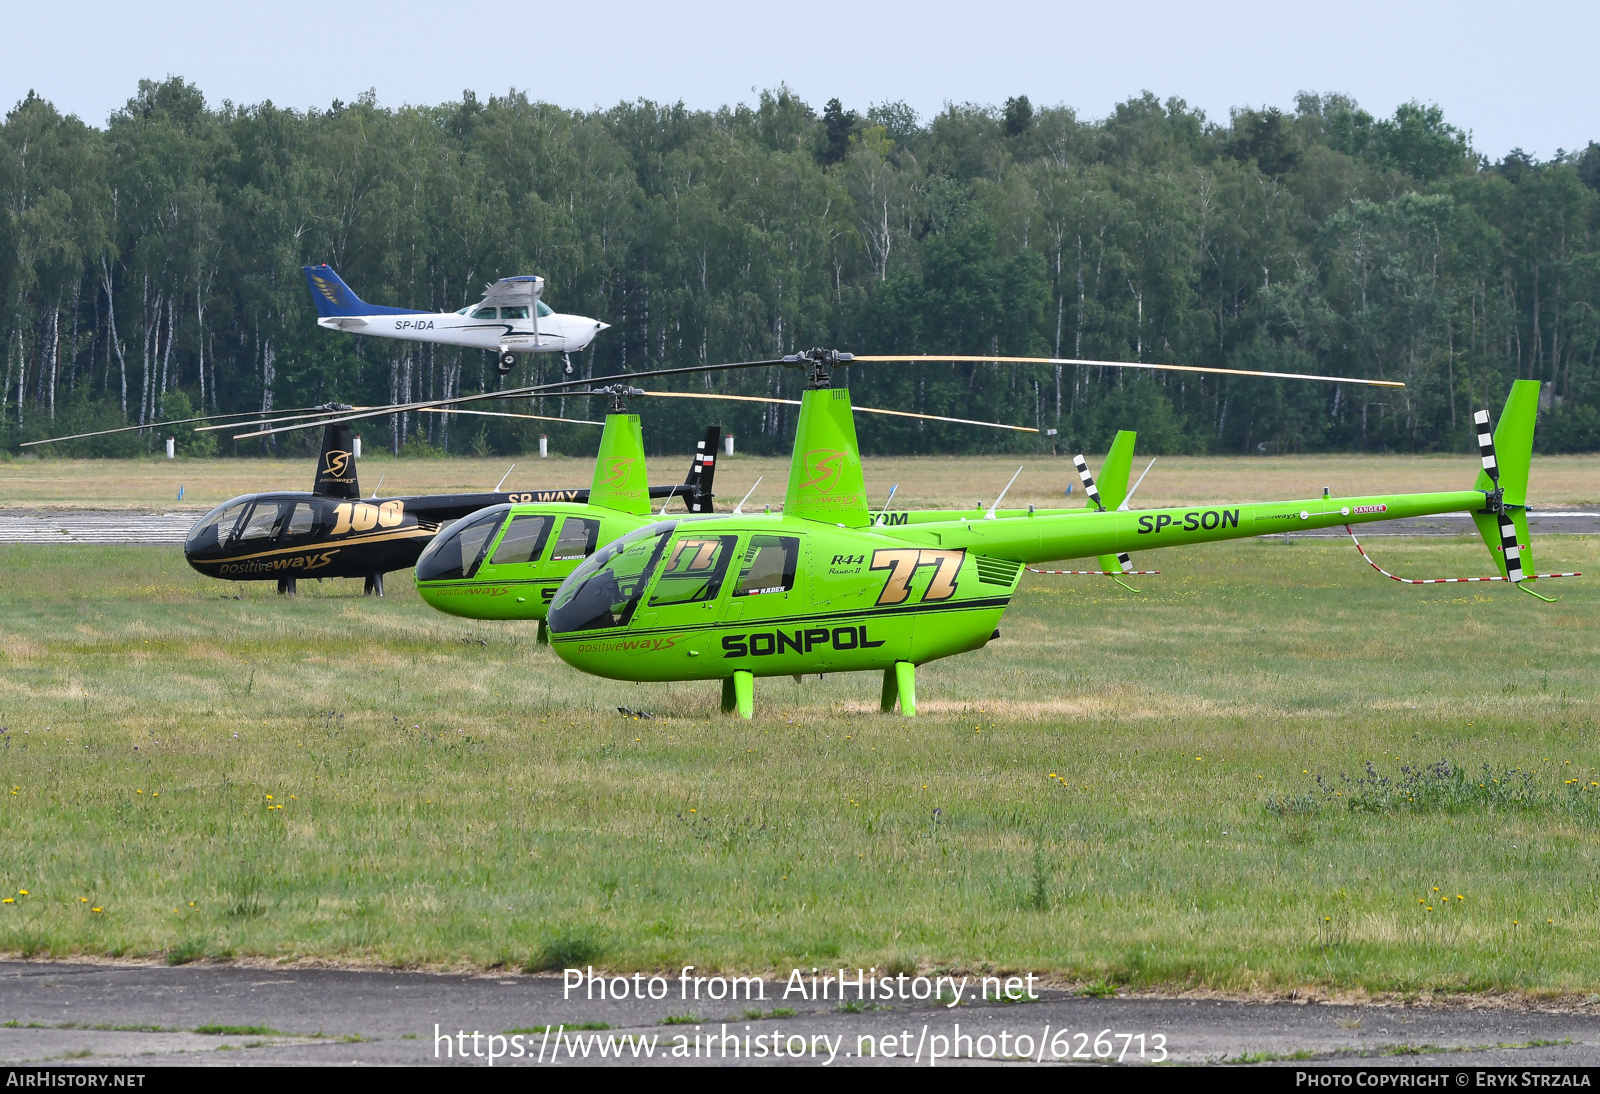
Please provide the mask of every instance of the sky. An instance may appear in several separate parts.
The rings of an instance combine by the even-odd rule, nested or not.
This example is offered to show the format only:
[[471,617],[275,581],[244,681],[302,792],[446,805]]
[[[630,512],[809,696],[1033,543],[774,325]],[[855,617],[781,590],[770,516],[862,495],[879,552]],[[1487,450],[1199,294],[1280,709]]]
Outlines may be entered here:
[[178,75],[200,86],[209,101],[321,108],[371,89],[384,106],[455,101],[469,87],[482,97],[514,88],[568,108],[593,109],[640,97],[702,108],[756,100],[758,90],[786,84],[816,108],[835,95],[851,110],[903,99],[926,118],[948,102],[995,104],[1024,93],[1037,105],[1068,105],[1090,120],[1144,91],[1181,98],[1222,122],[1232,106],[1292,108],[1298,91],[1342,91],[1379,116],[1412,99],[1441,105],[1449,122],[1472,133],[1474,148],[1496,159],[1516,147],[1544,159],[1600,139],[1600,99],[1593,82],[1593,44],[1600,39],[1600,5],[1591,0],[1288,3],[1253,0],[1116,3],[1016,0],[980,3],[813,0],[800,4],[682,0],[672,3],[601,0],[554,5],[276,0],[268,4],[80,0],[69,9],[11,0],[0,45],[0,101],[8,109],[31,90],[98,126],[135,92],[138,79]]

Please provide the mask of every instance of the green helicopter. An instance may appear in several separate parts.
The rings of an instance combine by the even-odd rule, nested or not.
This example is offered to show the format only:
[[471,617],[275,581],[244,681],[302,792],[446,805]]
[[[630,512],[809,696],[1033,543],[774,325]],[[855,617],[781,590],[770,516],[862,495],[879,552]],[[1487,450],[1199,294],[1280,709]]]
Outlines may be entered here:
[[881,709],[915,715],[915,666],[982,647],[993,639],[1026,564],[1457,511],[1470,512],[1500,571],[1497,577],[1527,591],[1540,575],[1529,573],[1526,492],[1539,387],[1536,381],[1516,381],[1497,429],[1490,435],[1487,411],[1478,413],[1481,470],[1471,490],[1196,507],[968,517],[888,526],[869,512],[848,389],[831,386],[831,369],[852,362],[850,355],[812,351],[811,389],[804,392],[783,513],[704,515],[658,521],[627,534],[577,567],[556,592],[548,615],[551,646],[564,661],[589,674],[630,681],[721,681],[724,710],[752,716],[754,677],[853,671],[882,672]]

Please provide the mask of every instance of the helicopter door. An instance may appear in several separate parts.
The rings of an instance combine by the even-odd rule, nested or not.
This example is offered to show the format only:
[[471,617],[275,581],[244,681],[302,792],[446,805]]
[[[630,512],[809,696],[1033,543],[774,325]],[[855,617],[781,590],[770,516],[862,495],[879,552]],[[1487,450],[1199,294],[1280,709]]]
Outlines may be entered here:
[[803,609],[794,587],[799,566],[800,542],[798,537],[756,534],[751,536],[741,558],[740,568],[722,620],[731,623],[746,619],[761,619],[790,613]]
[[548,561],[555,562],[574,562],[583,560],[595,552],[601,522],[594,519],[568,517],[563,522]]
[[265,546],[267,542],[275,538],[284,507],[283,503],[272,501],[262,501],[256,503],[249,515],[238,527],[235,533],[235,542],[242,546]]
[[296,545],[309,539],[316,530],[315,510],[309,502],[296,502],[286,521],[282,521],[279,542],[289,545]]
[[586,559],[593,555],[599,546],[601,521],[589,518],[565,517],[546,537],[549,545],[536,572],[541,579],[550,579],[542,588],[541,595],[547,604],[560,583]]
[[635,625],[644,629],[677,627],[692,628],[705,632],[717,621],[715,612],[737,544],[737,535],[703,535],[688,531],[676,538],[668,548],[664,564]]

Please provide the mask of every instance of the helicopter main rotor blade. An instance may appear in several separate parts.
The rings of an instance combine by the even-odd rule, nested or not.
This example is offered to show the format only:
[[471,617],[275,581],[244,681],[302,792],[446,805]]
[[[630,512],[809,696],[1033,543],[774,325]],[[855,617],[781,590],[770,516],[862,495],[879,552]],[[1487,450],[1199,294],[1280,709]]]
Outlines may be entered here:
[[[196,427],[196,432],[221,430],[229,428],[239,428],[257,425],[297,421],[344,413],[350,410],[361,410],[367,408],[359,407],[347,407],[336,410],[325,410],[307,413],[284,412],[282,416],[256,419],[251,421],[224,423],[210,426]],[[312,424],[323,424],[320,420]]]
[[1405,386],[1403,382],[1361,378],[1220,368],[1212,367],[1135,362],[983,355],[859,355],[854,355],[855,362],[934,362],[1082,365],[1101,367],[1110,367],[1223,375],[1306,380],[1400,388]]
[[[487,400],[522,398],[546,394],[561,394],[572,387],[622,381],[626,382],[662,376],[704,373],[781,365],[787,363],[780,359],[774,359],[707,365],[686,366],[580,379],[570,379],[544,384],[437,400],[429,400],[376,408],[311,424],[331,424]],[[312,427],[303,423],[234,436],[234,440],[248,439]]]
[[[453,407],[435,408],[423,408],[416,409],[417,413],[471,414],[481,416],[493,416],[526,419],[565,422],[576,424],[603,425],[603,422],[579,419],[569,419],[552,416],[458,409]],[[199,428],[197,432],[203,430],[215,430],[255,425],[272,424],[283,422],[299,421],[308,416],[300,415],[289,415],[282,417],[246,422],[239,422]],[[321,420],[302,423],[308,426],[327,424]],[[373,409],[369,407],[349,407],[350,411],[364,411]],[[343,411],[324,412],[337,415]]]
[[[107,435],[125,432],[145,430],[153,430],[168,426],[229,418],[249,417],[259,411],[249,411],[209,415],[120,427],[104,430],[32,441],[22,442],[18,447],[24,447]],[[224,428],[235,427],[249,423],[231,422],[213,428]],[[297,408],[302,411],[313,412],[319,408]],[[196,432],[200,431],[207,427],[197,427]],[[284,413],[293,414],[293,410]]]
[[[859,412],[895,416],[957,424],[963,424],[1033,433],[1040,432],[1036,428],[973,420],[853,405],[852,410]],[[645,391],[643,395],[651,397],[690,398],[751,402],[800,406],[799,400],[712,393]]]
[[558,422],[570,424],[585,424],[595,426],[604,426],[605,422],[580,419],[570,419],[550,416],[504,412],[483,411],[446,407],[444,408],[421,408],[417,413],[456,414],[502,417]]

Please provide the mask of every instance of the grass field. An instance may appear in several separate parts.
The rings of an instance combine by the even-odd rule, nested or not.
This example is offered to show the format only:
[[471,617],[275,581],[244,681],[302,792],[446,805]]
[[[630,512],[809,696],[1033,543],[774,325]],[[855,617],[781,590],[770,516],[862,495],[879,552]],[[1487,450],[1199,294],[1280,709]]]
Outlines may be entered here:
[[[78,460],[25,458],[0,462],[0,507],[192,510],[200,512],[239,494],[272,489],[309,490],[315,465],[312,459]],[[1325,485],[1337,496],[1469,488],[1478,470],[1475,457],[1456,454],[1445,456],[1385,456],[1161,457],[1137,493],[1139,507],[1317,497]],[[896,507],[969,506],[979,499],[990,503],[1021,464],[1024,469],[1006,498],[1013,504],[1061,505],[1065,486],[1078,481],[1069,458],[977,457],[868,458],[865,462],[869,496],[880,503],[891,485],[899,484]],[[514,461],[507,459],[399,459],[370,454],[360,465],[359,478],[366,494],[381,484],[385,495],[491,490]],[[1533,462],[1529,494],[1536,505],[1600,504],[1600,455],[1537,457]],[[787,479],[787,459],[738,455],[718,462],[716,485],[722,508],[729,508],[761,478],[751,504],[782,503]],[[536,456],[519,458],[504,487],[509,490],[588,486],[593,474],[593,460],[556,457],[541,461]],[[680,482],[689,466],[687,453],[682,457],[652,458],[652,483]],[[1136,454],[1133,476],[1136,480],[1149,460]],[[1091,466],[1098,469],[1102,457],[1090,457]]]
[[[1550,584],[1553,606],[1496,586],[1401,587],[1372,574],[1345,543],[1249,541],[1140,556],[1165,571],[1132,595],[1096,578],[1027,578],[998,640],[984,651],[924,667],[915,721],[876,714],[877,679],[759,680],[753,723],[721,717],[712,685],[627,685],[576,676],[520,625],[478,624],[432,613],[398,574],[388,600],[361,599],[354,583],[305,584],[297,601],[192,574],[175,548],[0,547],[0,891],[0,951],[31,955],[238,956],[409,964],[780,970],[803,964],[1019,969],[1145,988],[1600,991],[1600,597],[1592,578]],[[1482,546],[1454,538],[1383,541],[1379,560],[1420,576],[1484,573]],[[1534,545],[1541,568],[1600,570],[1600,540],[1553,536]],[[1400,770],[1444,759],[1468,775],[1405,780]],[[1394,783],[1356,786],[1369,762]],[[1440,462],[1444,485],[1465,476]]]

